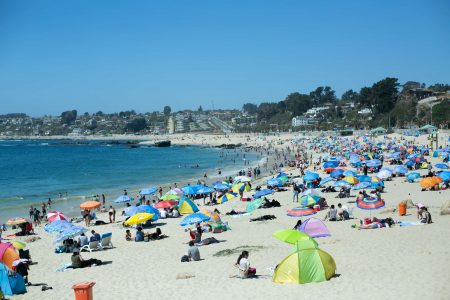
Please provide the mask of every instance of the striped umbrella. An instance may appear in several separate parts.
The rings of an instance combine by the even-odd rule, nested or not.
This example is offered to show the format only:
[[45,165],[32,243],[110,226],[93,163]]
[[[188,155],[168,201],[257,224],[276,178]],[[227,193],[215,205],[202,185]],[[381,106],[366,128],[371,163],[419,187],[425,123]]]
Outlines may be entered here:
[[381,208],[385,206],[385,204],[384,200],[376,198],[377,197],[369,197],[371,196],[367,197],[357,201],[357,207],[364,210],[375,210]]
[[177,200],[181,198],[179,195],[175,194],[169,194],[167,193],[160,198],[162,200]]
[[287,215],[291,217],[300,217],[312,215],[317,213],[316,211],[311,208],[306,207],[302,207],[300,206],[287,211]]
[[343,180],[351,184],[351,185],[355,185],[355,184],[359,183],[359,181],[356,177],[352,176],[347,176],[343,178]]
[[210,222],[214,222],[218,223],[221,222],[221,219],[219,214],[210,210],[206,209],[203,209],[202,212],[204,214],[209,217],[210,217]]
[[53,222],[57,220],[68,220],[68,219],[62,212],[54,211],[53,212],[49,212],[46,217],[49,222]]
[[238,195],[234,193],[227,193],[225,194],[219,198],[217,202],[220,204],[222,204],[229,201],[230,200],[236,197]]
[[308,189],[306,190],[300,194],[300,196],[309,195],[313,195],[320,196],[321,194],[321,192],[315,189]]
[[300,197],[298,202],[299,202],[300,205],[304,207],[307,207],[315,205],[320,199],[321,198],[317,195],[305,195],[301,197]]
[[234,193],[245,192],[250,191],[251,190],[251,186],[247,183],[242,182],[240,183],[235,184],[232,186],[232,190]]
[[21,241],[11,241],[11,243],[15,249],[20,250],[20,249],[24,249],[26,247],[26,243],[25,243]]

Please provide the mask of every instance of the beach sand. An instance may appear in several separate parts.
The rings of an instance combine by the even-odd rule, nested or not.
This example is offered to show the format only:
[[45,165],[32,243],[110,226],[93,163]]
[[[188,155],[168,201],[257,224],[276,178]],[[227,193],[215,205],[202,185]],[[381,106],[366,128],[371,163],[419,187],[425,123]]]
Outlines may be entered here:
[[[28,244],[32,257],[39,264],[31,266],[29,279],[33,283],[47,283],[53,290],[42,291],[38,286],[29,286],[27,294],[13,297],[16,299],[74,299],[72,284],[89,280],[97,283],[94,288],[94,299],[213,299],[325,299],[450,299],[450,259],[450,216],[439,216],[440,207],[450,199],[450,191],[432,192],[421,192],[418,183],[406,183],[402,177],[386,182],[386,191],[383,195],[387,208],[371,212],[373,216],[415,221],[416,209],[408,209],[408,214],[402,218],[392,211],[400,201],[407,199],[425,204],[432,215],[434,223],[426,226],[402,227],[396,226],[386,229],[360,230],[350,227],[370,214],[355,207],[354,214],[357,219],[343,222],[326,222],[332,237],[316,239],[321,249],[329,253],[336,261],[338,276],[326,282],[302,285],[284,284],[273,284],[269,269],[277,264],[290,253],[293,247],[272,237],[272,233],[278,230],[292,228],[298,219],[286,216],[286,210],[296,206],[292,201],[292,191],[275,193],[273,198],[281,202],[282,207],[256,210],[251,217],[272,213],[277,219],[264,222],[249,222],[249,215],[238,218],[223,216],[222,220],[228,222],[232,230],[219,234],[206,233],[203,238],[213,236],[225,242],[199,247],[203,261],[183,263],[179,259],[187,252],[188,235],[179,224],[182,219],[164,219],[156,223],[169,238],[147,243],[126,242],[124,238],[125,230],[121,225],[121,216],[116,224],[91,227],[99,233],[113,232],[114,249],[81,254],[85,258],[94,258],[113,262],[106,265],[63,272],[55,272],[61,264],[70,262],[70,254],[54,254],[53,235],[45,233],[42,228],[35,229],[41,240]],[[220,251],[237,248],[238,252],[247,249],[250,253],[249,260],[257,270],[258,278],[241,280],[229,277],[238,273],[234,266],[239,252],[228,256],[213,256]],[[234,136],[227,143],[247,142],[249,146],[261,143],[285,141],[284,147],[292,134],[268,137],[264,142],[253,135],[248,141],[246,135]],[[179,143],[205,140],[210,144],[224,144],[223,139],[216,139],[206,136],[188,135],[172,141]],[[246,203],[235,199],[216,207],[223,213],[232,210],[245,210]],[[353,191],[354,198],[342,199],[335,198],[336,193],[324,194],[329,204],[344,203],[352,208],[357,192]],[[322,211],[314,216],[323,219],[327,211]],[[297,170],[287,170],[288,173],[298,174]],[[107,220],[107,215],[100,215],[100,219]],[[176,279],[176,278],[193,276],[187,279]],[[155,227],[146,231],[154,231]]]

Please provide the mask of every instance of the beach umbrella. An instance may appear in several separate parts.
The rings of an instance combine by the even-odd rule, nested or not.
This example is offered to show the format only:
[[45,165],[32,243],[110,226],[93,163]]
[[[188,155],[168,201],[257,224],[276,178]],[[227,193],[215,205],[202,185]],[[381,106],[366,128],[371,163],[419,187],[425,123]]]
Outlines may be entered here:
[[449,169],[449,166],[448,165],[443,163],[438,163],[440,164],[436,164],[435,167],[441,169]]
[[284,229],[275,232],[272,235],[279,240],[286,243],[295,245],[298,243],[300,248],[318,248],[318,243],[312,238],[307,234],[301,231],[290,229]]
[[317,204],[320,199],[320,196],[316,195],[304,195],[300,197],[298,201],[301,206],[306,207],[312,206],[316,204]]
[[87,201],[81,204],[80,205],[80,209],[85,210],[89,210],[97,208],[101,206],[101,203],[97,201]]
[[392,177],[392,173],[393,174],[391,170],[387,169],[383,169],[379,171],[376,176],[377,177],[381,179],[386,179]]
[[196,185],[192,186],[188,185],[189,186],[184,186],[182,189],[183,193],[187,195],[192,195],[197,194],[197,191],[204,186],[200,186]]
[[316,211],[311,208],[307,207],[304,207],[300,206],[287,211],[287,215],[291,217],[300,217],[312,215],[317,213]]
[[261,190],[256,192],[253,197],[256,199],[256,198],[260,198],[262,197],[273,193],[273,190],[271,189],[263,189]]
[[125,208],[124,212],[125,212],[126,215],[131,217],[132,216],[137,214],[138,213],[146,213],[153,214],[153,216],[151,219],[151,221],[157,221],[160,217],[160,213],[158,209],[153,207],[149,205],[140,205],[138,206],[132,206]]
[[321,192],[315,189],[308,189],[306,190],[300,194],[300,197],[306,195],[313,195],[320,196],[321,194]]
[[249,203],[246,207],[246,211],[249,213],[251,213],[255,210],[260,207],[260,206],[264,201],[264,199],[262,198],[257,198]]
[[375,210],[381,208],[385,206],[385,204],[384,200],[369,196],[370,197],[366,197],[361,200],[357,200],[357,207],[364,210]]
[[304,175],[303,179],[305,182],[310,181],[312,181],[319,178],[320,177],[319,174],[312,172],[308,172]]
[[410,160],[406,162],[405,165],[407,167],[412,167],[414,164],[414,162]]
[[251,179],[249,177],[245,176],[237,176],[234,178],[234,182],[236,183],[241,182],[251,182]]
[[178,203],[178,201],[172,200],[164,200],[155,204],[155,208],[159,209],[170,208],[171,208],[177,205]]
[[124,195],[120,196],[113,201],[116,203],[122,203],[129,202],[133,200],[133,197],[131,197],[127,195]]
[[59,233],[58,237],[54,240],[55,243],[60,242],[67,239],[72,238],[88,231],[86,228],[77,226],[72,226],[72,227],[65,229]]
[[14,217],[16,218],[12,218],[7,221],[7,224],[10,225],[17,225],[27,223],[28,221],[27,219],[20,217]]
[[343,172],[343,176],[350,176],[354,177],[358,174],[354,171],[352,170],[347,170]]
[[230,189],[230,185],[221,183],[216,183],[218,184],[214,184],[214,186],[213,186],[215,190],[224,191]]
[[347,176],[343,178],[343,181],[345,181],[352,185],[354,185],[360,182],[358,180],[356,177],[352,176]]
[[139,193],[141,195],[149,195],[154,193],[158,191],[159,190],[155,187],[149,187],[151,188],[146,188],[142,189]]
[[328,280],[335,275],[336,268],[336,264],[333,258],[326,252],[317,248],[302,249],[299,244],[297,247],[298,250],[290,254],[279,263],[274,271],[273,282],[278,283],[287,283],[302,284],[314,282],[322,282]]
[[271,187],[275,186],[279,186],[279,187],[283,185],[282,181],[280,179],[276,178],[272,178],[267,181],[267,186],[271,186]]
[[25,243],[21,241],[11,241],[11,243],[16,250],[20,250],[25,248],[26,247],[26,243]]
[[345,171],[341,169],[336,169],[330,173],[330,176],[333,178],[337,178],[341,176],[342,176]]
[[423,188],[430,188],[441,182],[442,182],[442,180],[441,178],[437,176],[432,176],[434,177],[427,177],[421,180],[420,182],[420,186]]
[[61,212],[55,211],[51,212],[49,212],[46,216],[46,217],[49,222],[53,222],[57,220],[66,220],[67,222],[68,218]]
[[441,181],[446,181],[444,182],[450,181],[450,171],[444,171],[437,174],[437,176],[443,180]]
[[408,168],[402,165],[399,165],[395,166],[393,170],[394,170],[395,173],[400,174],[406,174],[408,172]]
[[338,180],[340,181],[336,181],[333,185],[335,187],[343,187],[347,188],[351,186],[349,182],[348,184],[348,182],[343,180]]
[[210,217],[210,222],[220,223],[221,221],[220,215],[217,213],[213,211],[207,209],[203,209],[202,212],[204,214],[209,217]]
[[242,182],[235,184],[232,186],[232,190],[234,193],[245,192],[250,191],[251,190],[251,186],[247,183]]
[[197,194],[209,194],[215,192],[215,189],[207,186],[205,186],[201,188],[197,191]]
[[167,193],[160,198],[162,200],[177,200],[181,198],[179,195],[175,194],[167,194]]
[[330,177],[326,177],[322,179],[321,180],[319,186],[322,186],[329,182],[333,181],[334,179],[333,177],[329,176]]
[[335,168],[326,168],[325,167],[324,172],[328,174],[335,170]]
[[377,167],[382,165],[380,164],[382,164],[380,160],[376,159],[373,159],[366,162],[367,167]]
[[18,255],[16,250],[12,244],[8,242],[3,242],[1,243],[0,244],[0,262],[6,266],[10,269],[14,268],[13,267],[13,262],[21,258]]
[[169,190],[166,194],[178,195],[179,196],[183,195],[183,191],[179,188],[174,188],[170,190]]
[[49,233],[58,232],[64,231],[64,230],[72,227],[76,225],[73,224],[66,220],[56,220],[52,222],[45,225],[43,230]]
[[315,218],[312,217],[305,220],[300,226],[300,228],[296,228],[299,230],[309,235],[310,237],[315,238],[326,237],[331,236],[331,235],[328,229],[322,220]]
[[359,181],[360,182],[371,182],[371,177],[366,175],[359,175],[356,177]]
[[412,182],[413,181],[416,179],[420,178],[420,174],[417,172],[413,172],[406,175],[407,180]]
[[185,217],[180,223],[181,226],[185,226],[208,221],[212,218],[202,213],[193,213],[195,214],[191,214]]
[[180,199],[180,200],[178,204],[178,209],[180,213],[180,214],[184,215],[185,214],[190,214],[198,212],[199,210],[196,204],[190,199],[184,196]]
[[353,188],[350,189],[355,190],[364,189],[372,185],[371,184],[370,182],[361,182],[357,184],[351,187]]
[[136,225],[147,222],[148,221],[153,218],[154,215],[152,214],[141,212],[142,213],[138,213],[129,218],[128,220],[124,222],[124,226],[125,225],[129,226]]
[[230,200],[236,197],[238,195],[234,193],[227,193],[225,194],[218,199],[217,203],[222,204],[229,201]]
[[323,163],[323,167],[324,169],[331,168],[335,168],[340,164],[336,161],[328,161]]

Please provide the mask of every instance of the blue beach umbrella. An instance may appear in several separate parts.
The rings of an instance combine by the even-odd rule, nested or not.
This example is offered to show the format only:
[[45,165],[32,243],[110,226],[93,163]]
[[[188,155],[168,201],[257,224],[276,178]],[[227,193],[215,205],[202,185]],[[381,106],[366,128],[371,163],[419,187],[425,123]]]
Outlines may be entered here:
[[191,214],[185,217],[180,223],[181,226],[185,226],[208,221],[210,220],[210,217],[202,213],[193,213],[195,214]]
[[282,186],[283,184],[281,180],[277,178],[271,178],[273,179],[269,179],[267,182],[267,185],[270,186]]
[[312,206],[316,204],[317,204],[320,199],[320,196],[316,195],[304,195],[300,197],[298,203],[299,201],[300,206],[307,207]]
[[356,172],[352,170],[347,170],[343,172],[343,176],[351,176],[356,177]]
[[343,180],[338,180],[340,181],[336,181],[333,185],[335,187],[345,187],[347,188],[351,186],[348,182]]
[[414,164],[414,162],[410,160],[406,162],[405,165],[405,166],[410,167],[412,167]]
[[155,187],[150,187],[152,188],[145,188],[141,190],[139,194],[142,195],[149,195],[154,193],[158,191],[159,190]]
[[406,167],[402,165],[398,165],[394,167],[394,172],[398,174],[406,174],[408,171],[407,167]]
[[449,181],[450,181],[450,171],[443,171],[439,173],[436,175],[442,179],[442,180],[446,182]]
[[359,181],[360,182],[371,182],[371,177],[366,175],[359,175],[356,177]]
[[355,185],[351,188],[353,190],[364,189],[372,185],[371,184],[370,182],[361,182]]
[[204,186],[193,185],[195,186],[191,186],[187,185],[189,186],[184,186],[182,189],[183,193],[187,195],[192,195],[197,194],[197,191]]
[[344,171],[345,170],[339,169],[335,169],[337,170],[333,170],[330,174],[331,177],[333,178],[337,178],[343,175]]
[[197,194],[209,194],[215,191],[214,188],[208,187],[209,186],[205,186],[203,187],[198,190],[197,189]]
[[120,196],[113,201],[116,203],[120,203],[129,202],[133,200],[133,199],[134,198],[127,195],[124,195]]
[[73,226],[70,228],[68,228],[60,232],[58,236],[54,241],[55,243],[60,242],[69,238],[72,238],[79,235],[84,232],[88,231],[87,228],[77,226]]
[[323,166],[324,169],[329,168],[334,168],[338,166],[340,164],[336,161],[328,161],[324,163]]
[[333,179],[330,175],[329,177],[326,177],[321,180],[319,186],[322,186],[327,183],[334,180],[334,177]]
[[126,215],[131,217],[132,216],[138,213],[146,213],[153,214],[153,217],[149,220],[154,221],[155,221],[159,219],[160,218],[160,214],[159,210],[149,205],[142,205],[138,206],[132,206],[125,208],[125,210],[124,211]]
[[255,193],[253,197],[256,199],[273,193],[273,190],[271,189],[263,189]]
[[319,174],[312,172],[308,172],[304,175],[303,180],[306,181],[312,181],[320,177]]
[[213,186],[215,190],[223,191],[226,190],[230,189],[230,185],[221,183],[217,183],[219,184],[216,184]]
[[407,174],[406,177],[408,181],[413,182],[415,181],[413,180],[420,178],[420,174],[417,172],[414,172]]
[[57,220],[47,224],[44,226],[44,230],[49,233],[58,232],[60,232],[75,226],[74,224],[68,221],[64,220]]
[[447,164],[441,163],[437,164],[436,163],[435,167],[441,169],[448,169],[450,168]]

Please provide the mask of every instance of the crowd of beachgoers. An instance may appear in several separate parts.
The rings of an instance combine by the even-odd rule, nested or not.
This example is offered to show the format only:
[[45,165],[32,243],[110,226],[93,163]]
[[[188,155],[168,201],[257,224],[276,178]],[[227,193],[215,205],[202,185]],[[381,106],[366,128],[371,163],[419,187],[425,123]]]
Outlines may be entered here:
[[[166,186],[154,186],[131,192],[125,190],[114,200],[109,200],[101,193],[80,204],[80,216],[70,217],[57,210],[51,199],[45,200],[39,207],[30,207],[28,217],[11,218],[2,229],[0,249],[8,249],[9,258],[2,261],[9,273],[14,271],[21,275],[28,291],[23,297],[36,297],[42,289],[50,297],[70,294],[70,286],[83,278],[97,282],[95,298],[107,299],[108,287],[102,287],[101,275],[117,272],[142,281],[138,288],[151,281],[173,283],[177,280],[206,280],[200,273],[206,272],[215,280],[222,280],[238,290],[221,297],[226,299],[245,291],[235,279],[257,278],[246,284],[262,290],[259,298],[267,298],[280,293],[284,295],[296,291],[293,285],[284,292],[268,287],[263,287],[257,282],[296,283],[321,282],[334,288],[349,288],[351,279],[358,278],[362,262],[354,252],[353,265],[348,256],[356,240],[364,241],[364,246],[354,246],[368,255],[376,251],[373,240],[377,238],[397,249],[409,250],[411,236],[422,237],[427,236],[428,244],[436,245],[441,230],[450,223],[443,212],[448,207],[450,174],[448,163],[450,148],[431,149],[423,138],[417,140],[399,135],[338,137],[332,136],[297,136],[290,135],[269,137],[245,136],[244,141],[266,159],[259,165],[245,166],[233,176],[224,177],[220,180],[209,180],[207,173],[197,181],[180,186],[176,182]],[[115,297],[133,292],[130,285],[113,288]],[[423,263],[400,268],[406,274],[425,268]],[[364,229],[392,228],[393,238],[385,231],[380,235]],[[169,298],[187,291],[183,286],[180,292],[157,293],[160,298]],[[431,263],[443,256],[441,252],[430,262],[428,256],[416,253],[416,258]],[[220,288],[203,286],[202,297]],[[440,300],[443,287],[438,283],[433,295]],[[313,298],[331,294],[307,289]],[[121,275],[115,274],[110,283],[119,284]],[[271,242],[273,238],[291,246],[291,252],[281,243]],[[340,299],[352,292],[340,290]],[[152,268],[157,268],[161,278],[156,278]],[[405,238],[404,245],[397,245],[396,240]],[[355,240],[358,232],[368,232]],[[437,233],[428,233],[429,226]],[[412,275],[412,283],[419,279]],[[397,281],[403,282],[401,278],[394,276]],[[399,297],[412,295],[406,292]]]

